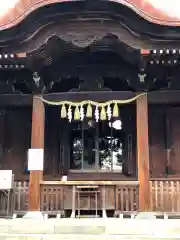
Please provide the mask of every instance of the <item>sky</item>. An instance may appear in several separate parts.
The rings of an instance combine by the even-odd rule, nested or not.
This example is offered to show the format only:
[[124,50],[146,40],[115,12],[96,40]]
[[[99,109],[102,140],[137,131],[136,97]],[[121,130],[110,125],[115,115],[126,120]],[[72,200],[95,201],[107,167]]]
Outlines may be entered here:
[[167,15],[171,17],[180,18],[180,0],[145,0],[145,2],[148,2],[157,9],[162,11],[167,14]]
[[[10,9],[14,7],[19,0],[0,0],[0,16],[4,16],[9,10]],[[23,0],[25,1],[27,0]]]

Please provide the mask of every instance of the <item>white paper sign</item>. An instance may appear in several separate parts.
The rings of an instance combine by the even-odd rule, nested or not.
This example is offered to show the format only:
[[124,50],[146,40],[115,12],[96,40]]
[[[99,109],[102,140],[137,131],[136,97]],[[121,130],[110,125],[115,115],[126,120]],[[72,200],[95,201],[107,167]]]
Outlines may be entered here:
[[29,149],[28,152],[28,170],[31,171],[35,170],[39,170],[43,171],[44,157],[44,149]]
[[13,177],[12,170],[0,170],[0,190],[7,190],[12,189]]
[[61,181],[67,181],[67,177],[68,176],[64,175],[61,177]]

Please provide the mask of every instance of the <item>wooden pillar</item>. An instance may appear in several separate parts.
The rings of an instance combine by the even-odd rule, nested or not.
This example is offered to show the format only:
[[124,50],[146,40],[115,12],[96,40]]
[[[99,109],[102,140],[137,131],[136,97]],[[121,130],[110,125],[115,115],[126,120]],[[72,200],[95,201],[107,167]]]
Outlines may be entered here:
[[[43,102],[39,99],[34,97],[33,100],[32,119],[32,124],[31,143],[31,148],[34,149],[44,149],[44,134],[45,114],[44,106]],[[31,211],[40,211],[40,181],[43,180],[43,171],[30,171],[29,187],[28,206],[28,210]]]
[[150,198],[149,177],[149,151],[148,120],[148,109],[147,94],[143,95],[138,98],[136,103],[136,107],[137,115],[136,113],[137,119],[136,123],[137,125],[137,155],[138,171],[139,191],[139,211],[149,211],[150,209]]

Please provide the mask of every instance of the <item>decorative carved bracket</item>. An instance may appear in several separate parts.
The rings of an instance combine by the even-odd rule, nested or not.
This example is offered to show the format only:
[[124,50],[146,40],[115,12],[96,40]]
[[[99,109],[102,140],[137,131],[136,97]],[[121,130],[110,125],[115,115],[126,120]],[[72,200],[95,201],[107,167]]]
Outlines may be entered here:
[[97,41],[103,38],[107,33],[98,31],[87,32],[89,31],[83,32],[78,32],[74,31],[76,32],[67,33],[66,35],[62,35],[59,37],[67,42],[71,43],[76,46],[80,48],[85,48]]

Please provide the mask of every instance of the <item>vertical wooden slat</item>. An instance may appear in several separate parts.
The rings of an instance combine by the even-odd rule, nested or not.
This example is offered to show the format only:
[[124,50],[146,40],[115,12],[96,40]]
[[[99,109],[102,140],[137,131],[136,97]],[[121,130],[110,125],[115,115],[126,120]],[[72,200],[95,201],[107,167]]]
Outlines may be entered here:
[[43,206],[44,204],[44,210],[47,211],[48,211],[49,206],[48,205],[48,197],[49,193],[48,195],[48,190],[44,185],[43,187],[44,191],[43,189],[44,192],[44,196],[43,194],[44,198],[42,201],[44,202]]
[[133,210],[134,205],[133,207],[134,201],[134,190],[131,186],[129,193],[129,199],[130,207],[130,211],[134,211]]
[[154,182],[155,186],[154,185],[155,193],[155,205],[157,209],[158,207],[158,182],[156,181]]
[[177,212],[180,212],[180,181],[177,181],[177,193],[176,191],[177,197]]
[[148,128],[148,109],[147,94],[146,94],[139,97],[136,102],[136,111],[137,122],[136,120],[137,128],[137,154],[138,170],[139,190],[139,210],[142,211],[149,211],[150,209],[150,202],[149,181],[149,149]]
[[53,209],[53,199],[54,201],[53,196],[53,192],[54,188],[51,187],[50,190],[51,194],[50,192],[50,209],[48,210],[52,211]]
[[153,204],[153,182],[151,181],[149,182],[150,188],[150,208],[153,212],[154,207]]
[[125,194],[124,195],[126,200],[124,201],[126,202],[125,207],[126,211],[129,211],[129,189],[130,188],[126,187],[124,192]]
[[160,191],[160,207],[161,211],[163,211],[164,203],[164,186],[163,181],[160,181],[160,187],[159,185]]
[[163,181],[165,191],[164,192],[164,198],[166,203],[164,207],[164,210],[165,208],[167,212],[168,211],[169,205],[169,196],[168,198],[169,194],[168,183],[167,181]]
[[116,185],[115,192],[115,199],[116,197],[115,201],[116,211],[120,210],[119,209],[119,190],[117,186]]
[[[44,105],[41,99],[34,97],[33,100],[32,122],[32,126],[31,143],[31,148],[34,149],[44,149],[44,117],[45,119]],[[43,171],[30,171],[29,189],[28,204],[28,210],[31,211],[40,211],[40,181],[43,180]]]
[[60,189],[59,186],[56,190],[56,194],[55,198],[54,202],[55,200],[55,209],[58,209],[59,207],[59,197],[60,193]]
[[64,189],[62,186],[61,188],[59,200],[60,210],[64,210]]
[[171,196],[171,208],[172,212],[175,212],[175,208],[176,210],[175,205],[175,195],[176,185],[176,181],[172,181],[170,182]]
[[177,213],[178,209],[178,204],[177,206],[178,198],[178,181],[176,181],[175,194],[175,210]]
[[168,204],[167,211],[170,212],[172,208],[172,204],[170,203],[172,202],[171,199],[172,201],[171,194],[171,190],[170,185],[171,187],[170,182],[171,181],[166,181],[167,189],[167,197],[168,201],[167,199]]
[[21,182],[18,182],[17,187],[17,193],[16,191],[17,197],[17,210],[20,211],[21,207]]
[[41,211],[45,210],[44,209],[44,189],[42,185],[41,190],[41,196],[40,201],[41,201],[40,205],[41,207]]
[[123,211],[124,209],[124,204],[125,206],[124,202],[127,200],[124,198],[124,187],[122,187],[118,190],[121,190],[119,191],[120,195],[120,210]]

